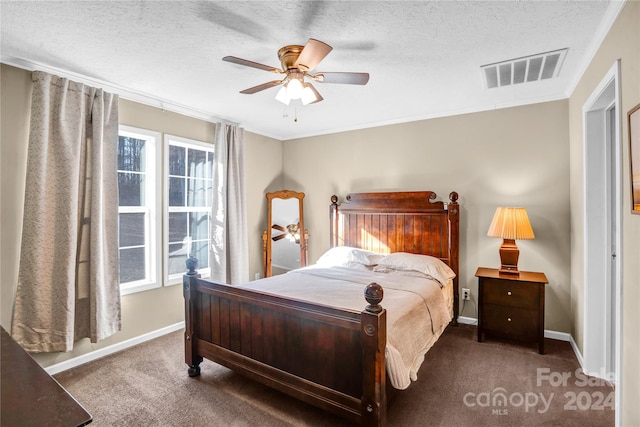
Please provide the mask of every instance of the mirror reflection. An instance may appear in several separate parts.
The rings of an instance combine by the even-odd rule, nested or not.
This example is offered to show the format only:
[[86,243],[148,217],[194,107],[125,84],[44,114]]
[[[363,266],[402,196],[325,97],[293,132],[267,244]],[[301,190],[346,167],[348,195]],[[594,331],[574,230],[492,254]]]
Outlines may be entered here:
[[307,238],[304,227],[303,208],[304,193],[285,190],[266,194],[268,205],[268,228],[263,234],[265,257],[265,264],[264,269],[266,277],[283,273],[307,265]]

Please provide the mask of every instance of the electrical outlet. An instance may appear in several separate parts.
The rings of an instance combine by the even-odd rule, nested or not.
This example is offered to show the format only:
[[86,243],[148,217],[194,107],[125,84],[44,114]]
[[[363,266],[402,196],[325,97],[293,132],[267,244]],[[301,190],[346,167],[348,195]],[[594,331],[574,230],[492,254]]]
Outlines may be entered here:
[[466,288],[462,288],[462,299],[465,300],[470,300],[470,289]]

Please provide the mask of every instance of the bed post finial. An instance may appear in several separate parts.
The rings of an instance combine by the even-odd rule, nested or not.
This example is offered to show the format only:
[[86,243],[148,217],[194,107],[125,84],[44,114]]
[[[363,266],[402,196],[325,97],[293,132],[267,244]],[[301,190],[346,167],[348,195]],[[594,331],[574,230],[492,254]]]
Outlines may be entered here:
[[331,195],[330,214],[330,247],[334,247],[338,245],[338,235],[339,231],[338,226],[338,207],[339,209],[338,200],[338,195]]
[[383,298],[384,292],[382,286],[374,282],[367,285],[364,292],[365,298],[369,304],[365,309],[367,311],[373,313],[378,313],[383,310],[380,304]]
[[190,256],[185,262],[187,270],[188,270],[186,274],[189,276],[193,276],[197,274],[196,270],[198,269],[199,263],[198,259],[192,256]]
[[459,197],[457,192],[454,191],[449,194],[449,198],[452,203],[457,203],[458,197]]

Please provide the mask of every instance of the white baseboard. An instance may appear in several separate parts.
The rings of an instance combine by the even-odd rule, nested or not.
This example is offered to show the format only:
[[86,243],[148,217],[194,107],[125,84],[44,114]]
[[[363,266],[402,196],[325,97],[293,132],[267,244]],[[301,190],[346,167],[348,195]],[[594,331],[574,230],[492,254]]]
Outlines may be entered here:
[[[184,328],[186,323],[183,321],[145,334],[80,356],[46,367],[45,371],[51,375],[73,368],[97,359],[114,353],[144,342]],[[584,367],[582,356],[573,338],[569,333],[545,330],[545,337],[569,342],[571,345],[581,367]],[[463,316],[458,316],[458,322],[464,324],[477,325],[477,319]]]
[[544,333],[544,337],[557,340],[564,341],[572,343],[573,350],[577,349],[574,347],[575,343],[572,336],[568,333],[563,332],[559,332],[545,329]]
[[[570,342],[574,351],[580,362],[582,360],[574,340],[572,336],[568,333],[549,330],[545,330],[544,333],[545,338],[555,339],[557,340]],[[458,316],[458,323],[466,324],[477,325],[478,320],[475,318],[462,316]]]
[[477,319],[475,318],[468,317],[462,316],[458,316],[458,321],[459,323],[466,324],[477,325]]
[[45,371],[51,375],[79,366],[83,364],[120,351],[144,342],[184,328],[186,323],[182,321],[177,323],[148,333],[120,342],[79,356],[47,367]]

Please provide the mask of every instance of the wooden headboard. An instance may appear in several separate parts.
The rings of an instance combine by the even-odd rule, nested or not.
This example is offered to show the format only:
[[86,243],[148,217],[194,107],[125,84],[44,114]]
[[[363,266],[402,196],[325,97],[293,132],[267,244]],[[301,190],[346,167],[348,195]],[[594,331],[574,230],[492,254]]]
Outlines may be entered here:
[[437,194],[428,190],[419,192],[396,192],[352,193],[347,196],[345,201],[338,205],[338,196],[332,196],[330,210],[330,229],[331,247],[340,246],[351,246],[375,251],[381,253],[404,252],[428,255],[439,258],[451,267],[456,274],[454,281],[454,321],[458,315],[459,294],[458,289],[459,261],[459,214],[458,194],[454,192],[449,193],[449,202],[435,201]]

